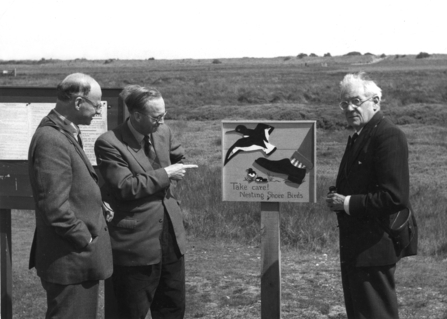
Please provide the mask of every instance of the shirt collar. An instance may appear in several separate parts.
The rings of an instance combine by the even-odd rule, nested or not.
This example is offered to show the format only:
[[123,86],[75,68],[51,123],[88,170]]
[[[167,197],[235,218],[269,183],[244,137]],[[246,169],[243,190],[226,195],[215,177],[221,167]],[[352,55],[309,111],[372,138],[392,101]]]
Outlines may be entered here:
[[142,143],[144,139],[144,135],[138,132],[133,126],[130,120],[130,118],[128,118],[127,123],[128,126],[133,135],[137,141],[137,142],[141,144]]
[[56,111],[56,109],[51,110],[65,123],[63,124],[70,125],[75,131],[74,130],[73,134],[77,135],[81,133],[79,126],[78,126],[69,120],[64,116],[60,114],[60,113]]

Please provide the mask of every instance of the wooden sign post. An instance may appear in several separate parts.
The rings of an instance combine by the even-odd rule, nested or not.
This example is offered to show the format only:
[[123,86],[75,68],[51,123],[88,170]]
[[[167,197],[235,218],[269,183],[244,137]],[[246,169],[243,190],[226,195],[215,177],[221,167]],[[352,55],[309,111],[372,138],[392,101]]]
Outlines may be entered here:
[[279,319],[281,315],[281,265],[280,242],[280,202],[316,202],[316,121],[222,121],[222,152],[223,156],[222,183],[222,196],[224,201],[252,201],[261,203],[261,312],[261,319]]
[[280,241],[280,214],[279,210],[280,206],[279,202],[261,202],[261,285],[261,319],[279,319],[281,316],[281,264]]

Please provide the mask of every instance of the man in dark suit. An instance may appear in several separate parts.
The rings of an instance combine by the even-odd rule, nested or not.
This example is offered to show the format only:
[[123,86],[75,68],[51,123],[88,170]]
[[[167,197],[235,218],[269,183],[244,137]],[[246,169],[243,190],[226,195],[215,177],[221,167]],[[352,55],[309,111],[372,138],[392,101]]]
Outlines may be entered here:
[[92,78],[83,74],[70,74],[58,85],[56,106],[41,122],[32,139],[29,150],[29,174],[35,202],[36,229],[31,252],[30,268],[35,267],[47,295],[47,309],[46,318],[96,318],[98,299],[99,281],[110,277],[113,270],[111,244],[102,208],[102,199],[97,177],[82,148],[78,124],[89,125],[94,115],[101,111],[101,90],[99,84]]
[[408,149],[406,138],[403,132],[398,128],[380,111],[381,89],[372,81],[367,78],[365,73],[356,74],[347,74],[341,83],[341,99],[340,106],[346,117],[348,124],[354,128],[356,132],[350,139],[341,162],[336,182],[336,191],[327,195],[326,201],[329,209],[337,213],[340,237],[341,271],[345,303],[348,317],[354,319],[379,319],[398,318],[397,299],[395,289],[394,275],[399,255],[395,250],[392,240],[379,224],[388,225],[398,211],[409,207],[409,182]]
[[184,270],[185,234],[182,215],[179,204],[172,193],[173,184],[182,179],[186,168],[194,166],[181,164],[184,159],[184,150],[174,138],[170,128],[164,124],[165,104],[159,91],[138,86],[129,86],[123,90],[122,95],[130,115],[127,120],[116,128],[102,135],[95,143],[95,151],[100,172],[104,180],[103,197],[111,206],[115,213],[114,217],[110,224],[114,264],[113,284],[117,303],[119,318],[144,318],[150,309],[153,318],[183,318],[185,310],[185,275]]

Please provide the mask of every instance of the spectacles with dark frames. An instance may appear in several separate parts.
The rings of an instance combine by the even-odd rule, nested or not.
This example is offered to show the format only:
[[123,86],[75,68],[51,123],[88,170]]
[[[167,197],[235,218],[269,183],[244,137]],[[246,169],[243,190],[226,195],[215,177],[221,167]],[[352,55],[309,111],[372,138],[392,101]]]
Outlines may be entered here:
[[365,100],[361,100],[360,98],[356,97],[343,101],[342,100],[339,104],[340,109],[345,110],[350,106],[348,105],[353,105],[354,108],[358,108],[359,107],[366,102],[378,96],[373,96]]
[[102,103],[100,102],[96,104],[91,100],[88,98],[84,96],[80,96],[79,97],[78,95],[74,97],[78,97],[84,99],[86,101],[95,108],[96,111],[102,111]]
[[150,118],[150,119],[158,124],[162,121],[163,121],[165,116],[166,116],[167,112],[167,110],[165,113],[157,117],[153,117],[148,114],[144,113],[139,113],[142,114]]

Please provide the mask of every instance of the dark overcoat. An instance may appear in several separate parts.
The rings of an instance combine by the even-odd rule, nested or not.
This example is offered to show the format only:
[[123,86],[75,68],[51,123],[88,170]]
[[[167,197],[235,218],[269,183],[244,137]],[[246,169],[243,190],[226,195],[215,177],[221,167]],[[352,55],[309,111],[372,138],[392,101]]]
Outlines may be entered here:
[[369,267],[394,264],[399,260],[390,237],[379,225],[376,220],[380,220],[384,225],[389,225],[398,211],[410,206],[409,199],[409,182],[408,149],[407,141],[404,133],[379,111],[374,116],[363,128],[352,148],[348,145],[339,168],[336,184],[337,192],[343,195],[351,195],[349,206],[350,216],[344,212],[337,213],[340,235],[340,247],[341,261],[357,266]]

